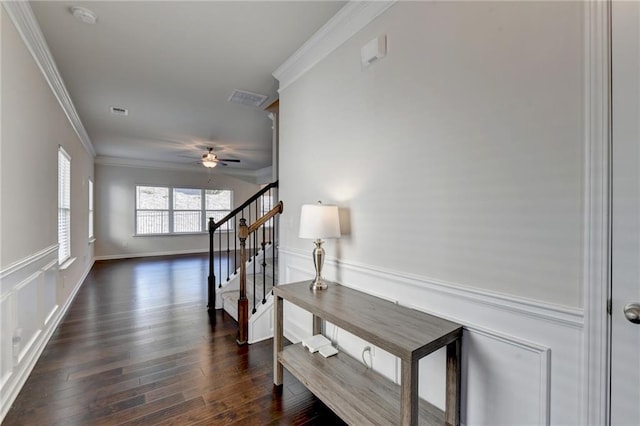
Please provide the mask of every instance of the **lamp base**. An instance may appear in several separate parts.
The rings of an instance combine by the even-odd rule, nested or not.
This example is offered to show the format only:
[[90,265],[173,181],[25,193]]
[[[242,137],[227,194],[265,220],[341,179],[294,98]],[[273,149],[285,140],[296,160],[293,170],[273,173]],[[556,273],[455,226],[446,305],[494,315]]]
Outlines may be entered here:
[[315,279],[311,283],[309,288],[313,291],[321,290],[325,290],[329,287],[324,281],[321,275],[325,252],[322,246],[323,241],[320,239],[318,239],[314,242],[316,247],[314,248],[313,253],[313,257],[316,274]]
[[310,289],[313,291],[321,290],[325,290],[329,287],[328,286],[322,279],[318,280],[317,279],[313,281],[312,281],[310,285]]

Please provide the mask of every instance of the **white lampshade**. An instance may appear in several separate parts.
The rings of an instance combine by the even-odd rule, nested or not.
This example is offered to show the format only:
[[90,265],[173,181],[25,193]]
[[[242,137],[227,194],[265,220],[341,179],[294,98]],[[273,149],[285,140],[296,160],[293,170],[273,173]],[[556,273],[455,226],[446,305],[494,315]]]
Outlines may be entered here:
[[334,205],[324,205],[319,203],[317,204],[306,204],[302,206],[301,211],[299,234],[299,238],[319,239],[326,238],[340,238],[340,232],[338,207]]

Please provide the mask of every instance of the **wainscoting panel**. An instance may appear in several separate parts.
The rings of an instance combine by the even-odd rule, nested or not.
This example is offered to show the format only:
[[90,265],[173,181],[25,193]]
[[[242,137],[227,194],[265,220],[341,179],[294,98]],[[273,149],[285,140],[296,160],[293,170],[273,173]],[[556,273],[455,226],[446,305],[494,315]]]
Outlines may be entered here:
[[57,270],[56,265],[57,261],[53,261],[44,268],[44,276],[42,284],[43,286],[41,294],[42,294],[42,312],[44,316],[43,322],[45,326],[48,325],[51,320],[54,316],[58,309],[57,298]]
[[[458,322],[464,326],[462,372],[462,423],[466,425],[528,425],[579,424],[581,416],[583,314],[581,310],[515,298],[508,295],[487,293],[469,287],[372,267],[329,259],[325,263],[323,274],[325,278],[396,303]],[[344,331],[327,324],[325,334],[344,351],[359,360],[363,360],[375,370],[399,383],[400,369],[397,358]],[[419,369],[419,388],[421,397],[442,408],[445,400],[445,352],[440,350],[422,359]],[[280,272],[284,283],[310,279],[315,275],[310,253],[280,248]],[[311,332],[311,317],[309,313],[285,303],[285,335],[294,342]]]
[[8,294],[0,296],[0,323],[2,327],[0,331],[0,389],[3,389],[12,374],[13,363],[12,334],[12,330],[14,330],[13,321],[13,312],[11,304],[12,299],[11,299]]
[[549,368],[550,350],[541,346],[528,344],[512,337],[501,336],[476,329],[465,331],[463,344],[465,349],[464,360],[466,389],[486,389],[491,391],[467,394],[465,407],[467,418],[474,419],[474,423],[510,426],[516,424],[545,425],[549,424],[550,373]]
[[3,419],[34,366],[41,353],[90,269],[93,263],[91,261],[78,283],[70,283],[74,288],[61,310],[58,301],[61,276],[58,270],[57,245],[54,245],[9,266],[0,272],[0,421]]
[[17,351],[17,362],[20,363],[34,343],[41,331],[44,324],[44,316],[39,303],[40,296],[39,292],[43,278],[43,273],[39,271],[29,277],[15,288],[16,323],[14,333],[14,351]]

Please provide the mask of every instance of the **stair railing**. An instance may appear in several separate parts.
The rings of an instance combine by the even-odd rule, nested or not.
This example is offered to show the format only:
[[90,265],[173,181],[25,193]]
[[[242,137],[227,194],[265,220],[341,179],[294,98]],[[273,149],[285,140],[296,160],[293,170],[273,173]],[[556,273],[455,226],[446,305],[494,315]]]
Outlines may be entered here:
[[[238,236],[240,243],[240,287],[238,305],[238,323],[239,327],[238,332],[237,343],[240,345],[246,344],[248,339],[249,306],[247,297],[246,280],[246,263],[247,259],[246,248],[246,242],[252,234],[256,239],[258,230],[262,227],[263,237],[263,248],[266,231],[265,228],[267,223],[278,214],[281,214],[283,210],[283,203],[281,200],[276,206],[249,226],[245,218],[241,218],[239,227]],[[266,262],[264,259],[267,254],[263,252],[263,298],[262,303],[266,303],[266,297],[265,272]],[[256,302],[255,298],[256,292],[256,281],[254,278],[253,283],[253,313],[256,313]],[[256,262],[253,262],[254,276],[255,278]]]
[[[277,180],[267,185],[225,216],[216,222],[213,217],[209,218],[208,224],[209,238],[209,264],[208,287],[208,301],[207,306],[209,310],[214,310],[216,303],[216,287],[222,287],[224,273],[226,269],[226,282],[236,272],[238,264],[238,240],[229,236],[236,230],[239,222],[238,216],[256,220],[260,214],[260,210],[264,210],[264,201],[276,199],[278,184]],[[260,253],[260,248],[264,249],[267,243],[263,244],[259,249],[256,238],[253,242],[249,241],[249,248],[254,257]],[[226,251],[223,247],[224,232],[226,235]],[[275,228],[272,228],[270,234],[271,239],[275,234]],[[217,263],[215,248],[217,240]]]

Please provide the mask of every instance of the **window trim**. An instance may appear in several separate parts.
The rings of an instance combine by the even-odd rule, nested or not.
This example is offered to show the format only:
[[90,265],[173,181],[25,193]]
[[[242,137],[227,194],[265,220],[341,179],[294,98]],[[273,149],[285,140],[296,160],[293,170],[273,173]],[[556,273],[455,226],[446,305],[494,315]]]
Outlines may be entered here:
[[88,238],[90,243],[95,242],[95,222],[94,217],[95,213],[94,205],[95,201],[94,186],[94,182],[90,176],[88,179]]
[[[234,201],[234,192],[232,189],[218,188],[205,188],[191,187],[183,185],[169,185],[147,184],[135,184],[133,193],[134,197],[134,228],[133,237],[181,236],[204,235],[208,233],[208,220],[207,211],[228,211],[226,210],[206,210],[206,191],[210,190],[221,191],[228,191],[230,194],[230,205],[229,212],[233,211]],[[174,212],[179,211],[197,211],[195,210],[190,210],[174,209],[174,189],[188,189],[199,190],[201,193],[201,227],[202,231],[196,232],[174,232]],[[168,192],[168,209],[159,209],[155,210],[143,209],[138,209],[138,203],[137,192],[139,187],[167,188]],[[138,211],[160,211],[168,213],[168,233],[138,233]],[[223,232],[235,232],[234,227],[232,226],[227,230],[220,230]]]

